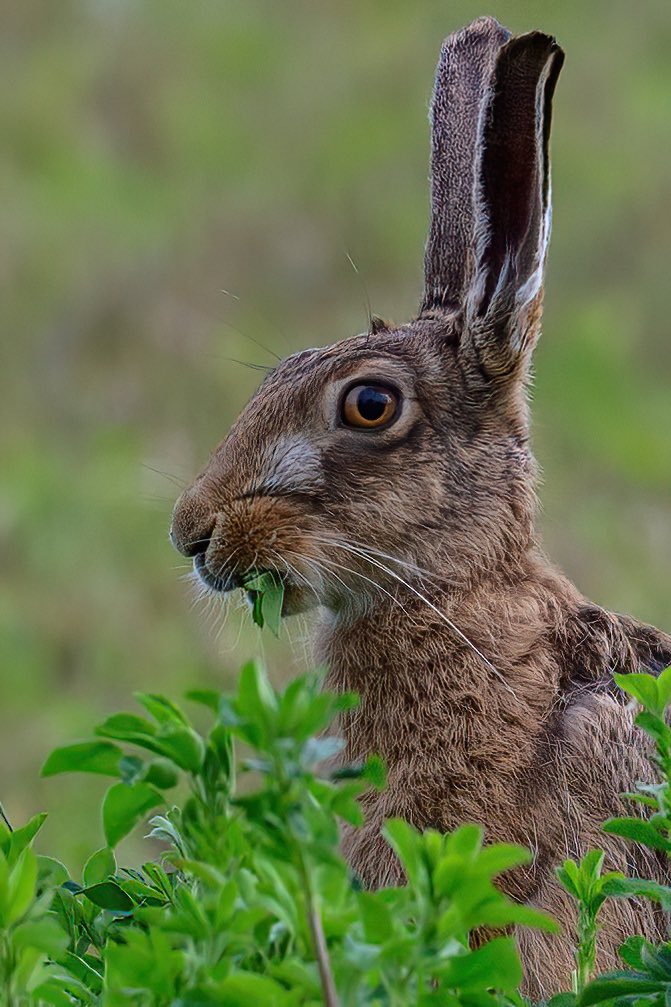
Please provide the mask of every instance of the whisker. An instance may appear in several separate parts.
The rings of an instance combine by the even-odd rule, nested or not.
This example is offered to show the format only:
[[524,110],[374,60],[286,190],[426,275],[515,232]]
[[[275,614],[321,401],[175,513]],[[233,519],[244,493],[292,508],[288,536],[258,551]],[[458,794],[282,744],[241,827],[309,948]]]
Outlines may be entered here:
[[[286,334],[271,317],[267,316],[253,305],[248,305],[260,321],[269,326],[279,335],[286,346],[289,347],[290,343]],[[241,297],[232,292],[222,288],[220,292],[236,301],[237,303],[241,303]],[[282,358],[278,356],[274,352],[265,347],[262,347],[279,361]]]
[[413,618],[397,597],[377,582],[366,576],[359,571],[347,567],[332,560],[321,557],[319,562],[328,566],[333,566],[343,571],[364,580],[371,585],[377,590],[385,595],[400,608],[407,617],[412,620],[414,625],[420,625]]
[[438,581],[443,579],[440,575],[420,567],[414,564],[359,542],[345,542],[330,536],[319,536],[312,534],[313,541],[337,545],[342,548],[357,549],[369,554],[385,559],[407,569],[412,572],[418,574],[423,578],[430,580]]
[[230,356],[223,356],[221,359],[238,364],[247,368],[268,373],[274,370],[274,367],[241,360]]
[[141,463],[142,467],[152,472],[161,476],[169,481],[179,488],[184,489],[188,483],[185,480],[175,475],[158,469],[145,462]]
[[[317,602],[318,606],[322,604],[321,599],[315,587],[305,575],[303,574],[281,554],[275,550],[270,551],[279,558],[285,565],[287,571],[301,580],[313,593]],[[297,554],[290,551],[287,551],[289,555],[293,555],[300,559],[304,559]]]
[[451,629],[453,633],[475,653],[485,665],[501,682],[506,689],[516,698],[515,692],[501,673],[473,642],[442,611],[412,585],[382,563],[361,551],[348,549],[340,544],[333,542],[335,546],[355,554],[359,554],[362,558],[378,568],[394,579],[412,593],[436,614]]
[[359,270],[349,252],[345,249],[345,255],[355,274],[360,285],[364,299],[364,306],[367,317],[367,330],[369,336],[372,328],[372,309],[369,295],[367,287]]

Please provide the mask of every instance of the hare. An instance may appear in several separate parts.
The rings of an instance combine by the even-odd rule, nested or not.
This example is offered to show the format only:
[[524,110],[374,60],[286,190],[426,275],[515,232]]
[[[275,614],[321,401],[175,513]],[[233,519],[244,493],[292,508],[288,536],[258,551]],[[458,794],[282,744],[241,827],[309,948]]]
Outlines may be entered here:
[[[328,665],[328,687],[360,693],[360,707],[341,724],[347,762],[380,752],[388,766],[388,789],[365,798],[366,825],[344,832],[343,844],[352,869],[371,887],[402,881],[400,867],[379,832],[384,819],[400,815],[417,826],[448,830],[465,821],[484,822],[489,840],[522,842],[533,850],[533,866],[503,879],[511,896],[550,911],[564,924],[560,935],[519,932],[527,995],[538,999],[568,987],[572,968],[573,910],[554,878],[555,865],[592,847],[605,847],[609,864],[646,876],[667,877],[663,861],[599,831],[604,818],[622,811],[617,795],[650,772],[644,743],[632,724],[632,711],[613,681],[613,671],[660,670],[671,662],[671,636],[590,603],[544,555],[536,530],[536,468],[531,450],[526,388],[540,327],[544,268],[551,221],[548,147],[552,97],[564,56],[554,39],[538,31],[515,37],[491,18],[484,17],[446,39],[442,47],[432,103],[431,210],[423,296],[417,317],[399,328],[373,317],[368,331],[325,348],[301,351],[280,363],[262,384],[204,470],[176,504],[171,531],[173,545],[192,560],[203,583],[217,593],[241,588],[250,571],[274,571],[285,583],[284,615],[319,607],[316,655]],[[618,946],[630,932],[663,938],[665,921],[652,905],[621,900],[605,905],[598,968],[616,967]]]

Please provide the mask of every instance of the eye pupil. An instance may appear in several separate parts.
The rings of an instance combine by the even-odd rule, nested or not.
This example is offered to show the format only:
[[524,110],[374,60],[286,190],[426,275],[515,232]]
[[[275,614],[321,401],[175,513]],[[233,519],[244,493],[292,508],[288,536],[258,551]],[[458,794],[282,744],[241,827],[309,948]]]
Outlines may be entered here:
[[382,417],[389,404],[389,395],[385,392],[372,386],[368,386],[361,389],[358,395],[357,402],[357,407],[359,412],[364,419],[370,422],[374,422]]
[[373,429],[385,427],[391,423],[397,414],[400,400],[397,392],[391,388],[383,385],[369,384],[362,384],[351,387],[346,395],[341,407],[341,422],[346,426],[362,429]]

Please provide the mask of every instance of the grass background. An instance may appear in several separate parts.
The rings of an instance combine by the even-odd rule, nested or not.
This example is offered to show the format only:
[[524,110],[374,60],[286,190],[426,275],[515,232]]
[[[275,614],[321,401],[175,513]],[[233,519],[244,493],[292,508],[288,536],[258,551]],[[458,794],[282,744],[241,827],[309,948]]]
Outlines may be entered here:
[[671,363],[669,257],[671,249],[670,11],[665,3],[606,0],[578,3],[365,0],[202,0],[187,4],[172,0],[6,0],[3,6],[0,189],[0,280],[3,322],[0,426],[0,798],[15,823],[43,807],[51,812],[41,845],[76,869],[102,838],[94,809],[103,786],[84,778],[38,781],[37,770],[51,747],[87,733],[94,719],[127,705],[133,688],[178,694],[192,685],[225,685],[245,658],[266,648],[278,678],[303,665],[302,639],[269,643],[236,611],[222,628],[221,613],[196,607],[166,537],[171,505],[255,387],[258,374],[229,360],[269,361],[250,336],[282,354],[358,332],[366,325],[361,286],[345,255],[353,256],[376,312],[405,321],[418,304],[427,213],[428,103],[439,42],[446,33],[486,11],[519,32],[536,26],[555,33],[568,52],[554,116],[554,230],[547,290],[545,332],[537,356],[534,437],[544,476],[542,521],[549,550],[586,593],[603,604],[671,628]]

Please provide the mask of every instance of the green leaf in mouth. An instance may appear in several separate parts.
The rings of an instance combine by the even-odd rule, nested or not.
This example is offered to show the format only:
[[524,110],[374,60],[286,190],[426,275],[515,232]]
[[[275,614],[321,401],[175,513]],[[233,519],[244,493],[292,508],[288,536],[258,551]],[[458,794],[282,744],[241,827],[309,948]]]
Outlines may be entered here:
[[279,636],[279,632],[284,598],[284,586],[280,579],[268,572],[260,574],[253,574],[245,581],[244,588],[250,594],[252,603],[252,617],[255,624],[262,628],[266,624],[275,636]]

